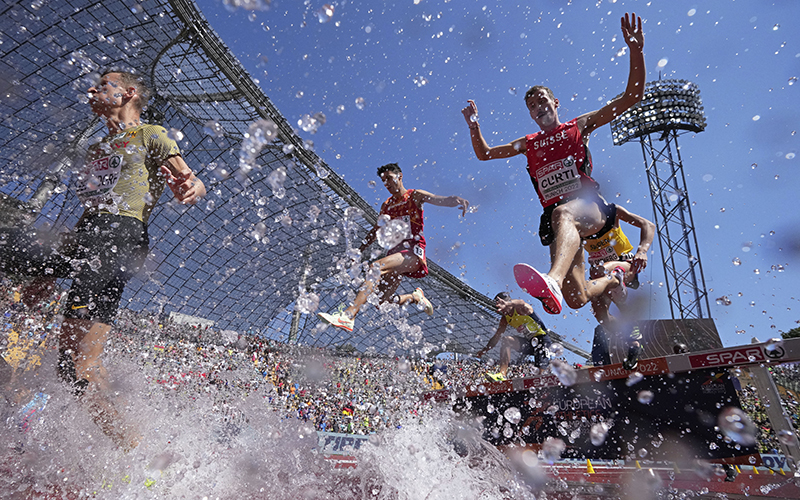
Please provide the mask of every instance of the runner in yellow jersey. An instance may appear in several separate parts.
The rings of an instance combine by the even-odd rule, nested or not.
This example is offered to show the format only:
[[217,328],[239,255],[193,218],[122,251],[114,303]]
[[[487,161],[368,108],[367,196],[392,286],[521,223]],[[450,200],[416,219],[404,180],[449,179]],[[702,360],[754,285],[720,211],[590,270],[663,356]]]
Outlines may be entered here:
[[[627,294],[627,287],[639,288],[638,273],[645,269],[647,264],[647,253],[652,243],[655,232],[655,225],[650,221],[619,206],[612,204],[612,216],[602,230],[584,240],[584,248],[588,254],[590,280],[608,279],[612,277],[620,282],[621,286],[612,288],[606,293],[592,300],[593,313],[604,330],[619,335],[623,327],[609,312],[610,305],[613,301],[619,305],[625,301]],[[634,370],[643,351],[639,329],[634,327],[628,337],[628,352],[622,366],[629,370]],[[634,253],[634,248],[620,226],[622,220],[640,229],[640,242]]]
[[[547,350],[552,344],[548,331],[541,319],[536,314],[532,306],[521,299],[511,299],[509,292],[501,292],[496,295],[495,302],[498,312],[502,315],[497,330],[486,346],[475,354],[478,359],[494,347],[502,337],[499,369],[497,373],[487,373],[487,378],[493,381],[499,381],[506,380],[508,367],[510,363],[512,349],[519,352],[523,356],[534,355],[535,365],[539,368],[546,368],[548,361]],[[509,326],[517,330],[520,335],[502,335]]]

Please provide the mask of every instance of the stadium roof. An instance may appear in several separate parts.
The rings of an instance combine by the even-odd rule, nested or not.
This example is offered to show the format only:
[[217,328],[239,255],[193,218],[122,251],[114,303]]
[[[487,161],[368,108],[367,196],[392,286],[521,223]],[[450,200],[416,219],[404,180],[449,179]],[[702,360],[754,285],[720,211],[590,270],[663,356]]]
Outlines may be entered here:
[[[498,324],[492,302],[431,261],[429,277],[423,281],[426,294],[437,307],[432,318],[412,307],[406,315],[365,308],[352,334],[335,328],[320,329],[315,314],[301,313],[296,303],[313,305],[317,296],[321,312],[348,301],[361,278],[347,256],[348,244],[355,247],[376,219],[376,212],[320,158],[309,149],[233,55],[190,0],[109,1],[63,0],[56,2],[29,0],[4,3],[0,17],[0,192],[17,200],[30,203],[48,181],[58,186],[42,208],[36,224],[71,228],[82,211],[69,181],[92,140],[105,134],[105,126],[88,111],[86,92],[103,69],[135,70],[156,92],[145,114],[149,122],[163,124],[179,141],[186,161],[206,183],[209,195],[196,207],[185,207],[163,198],[150,220],[151,254],[144,272],[128,284],[121,307],[160,313],[174,312],[210,319],[219,328],[319,346],[351,345],[363,352],[398,354],[425,346],[430,350],[472,352],[483,346]],[[420,282],[408,278],[398,291],[411,292]]]

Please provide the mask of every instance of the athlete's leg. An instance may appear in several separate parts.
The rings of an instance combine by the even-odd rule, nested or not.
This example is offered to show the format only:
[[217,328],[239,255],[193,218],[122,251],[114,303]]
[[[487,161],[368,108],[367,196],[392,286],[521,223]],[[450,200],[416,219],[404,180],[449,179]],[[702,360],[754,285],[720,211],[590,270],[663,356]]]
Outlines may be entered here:
[[72,358],[75,377],[74,388],[93,420],[105,434],[124,450],[128,451],[138,445],[139,437],[135,430],[126,424],[108,395],[110,391],[107,374],[101,358],[111,326],[90,320],[73,318],[65,318],[62,327],[60,339],[60,349]]
[[596,202],[576,199],[559,206],[554,209],[551,215],[551,224],[555,237],[554,241],[550,246],[551,252],[551,268],[547,274],[554,279],[559,286],[563,286],[562,283],[574,264],[576,254],[580,254],[581,248],[581,235],[588,236],[600,231],[605,223],[605,216]]
[[[373,262],[372,266],[380,270],[380,277],[377,284],[377,292],[381,302],[389,300],[399,285],[403,274],[414,272],[420,268],[421,264],[419,257],[410,253],[402,253],[398,252],[387,256]],[[352,319],[356,316],[362,307],[367,301],[369,295],[375,291],[376,285],[373,280],[367,279],[360,289],[352,305],[344,310]],[[409,302],[406,297],[405,302]]]
[[499,372],[505,377],[507,377],[507,371],[510,363],[511,355],[511,350],[519,351],[521,347],[516,337],[508,335],[502,337],[500,356]]

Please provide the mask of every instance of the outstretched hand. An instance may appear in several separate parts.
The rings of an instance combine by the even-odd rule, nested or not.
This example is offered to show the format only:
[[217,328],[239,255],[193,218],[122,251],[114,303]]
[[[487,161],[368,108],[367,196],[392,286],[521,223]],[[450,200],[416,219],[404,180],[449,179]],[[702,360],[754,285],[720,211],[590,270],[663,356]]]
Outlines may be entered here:
[[176,200],[183,204],[195,204],[200,198],[204,190],[201,192],[198,188],[198,183],[202,184],[200,180],[196,178],[190,170],[180,173],[176,176],[165,166],[161,166],[161,173],[165,176],[167,184],[173,193]]
[[462,217],[465,217],[467,212],[468,212],[469,206],[469,201],[465,199],[458,196],[453,197],[456,199],[457,204],[456,206],[462,210]]
[[644,43],[644,37],[641,17],[635,15],[635,13],[627,14],[621,18],[621,29],[626,43],[632,51],[635,50],[642,51]]
[[[477,123],[477,119],[478,113],[477,106],[473,100],[468,100],[469,105],[462,109],[462,113],[469,126],[471,123]],[[473,120],[473,116],[475,117]]]

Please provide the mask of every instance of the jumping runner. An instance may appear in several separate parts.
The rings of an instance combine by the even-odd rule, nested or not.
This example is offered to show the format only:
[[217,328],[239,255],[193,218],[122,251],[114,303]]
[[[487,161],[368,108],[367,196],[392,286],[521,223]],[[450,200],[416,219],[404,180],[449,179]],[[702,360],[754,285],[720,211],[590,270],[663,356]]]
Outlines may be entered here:
[[[610,204],[609,216],[603,229],[595,235],[587,237],[584,242],[584,248],[588,254],[590,280],[607,280],[611,277],[621,284],[592,299],[592,307],[594,315],[605,331],[622,336],[622,329],[628,328],[611,316],[609,310],[611,301],[619,305],[626,301],[628,287],[635,289],[639,286],[638,274],[647,267],[647,253],[652,243],[655,232],[655,226],[652,222],[617,205]],[[631,371],[637,367],[639,358],[643,352],[639,327],[633,326],[627,340],[628,351],[622,367]],[[640,229],[640,242],[634,254],[632,245],[620,226],[622,220]]]
[[[370,264],[380,270],[380,278],[377,284],[377,292],[381,303],[390,300],[400,283],[403,276],[422,278],[428,274],[428,270],[425,250],[426,244],[424,233],[423,203],[428,203],[439,206],[460,208],[464,217],[469,207],[469,201],[458,196],[443,197],[421,190],[406,189],[403,184],[403,176],[400,167],[394,162],[378,168],[377,173],[391,195],[383,204],[380,210],[380,215],[387,216],[390,220],[401,219],[408,225],[405,239],[387,251],[386,256]],[[373,291],[376,284],[371,280],[367,279],[360,288],[353,304],[345,309],[332,314],[318,313],[319,318],[337,327],[353,332],[354,319]],[[410,302],[420,304],[428,315],[432,315],[434,311],[433,306],[425,296],[421,288],[416,288],[413,293],[400,295],[395,299],[400,306]],[[375,241],[380,228],[377,224],[370,231],[360,247],[362,253]]]
[[206,194],[205,187],[183,160],[178,146],[163,127],[142,123],[140,117],[151,93],[142,80],[134,74],[115,70],[104,73],[98,83],[88,89],[90,109],[105,121],[109,134],[89,148],[85,164],[77,177],[76,190],[84,210],[73,232],[65,240],[45,232],[17,228],[0,230],[0,270],[10,274],[38,277],[27,291],[28,306],[54,286],[54,278],[73,278],[64,311],[64,319],[59,338],[59,374],[87,408],[94,421],[121,449],[129,450],[137,446],[139,437],[132,424],[124,422],[110,396],[110,389],[101,356],[126,283],[142,266],[149,250],[147,227],[148,219],[165,186],[169,186],[178,202],[191,205]]
[[557,111],[559,102],[548,87],[532,86],[525,95],[525,102],[532,118],[542,130],[503,145],[489,147],[483,136],[477,118],[477,107],[472,99],[462,112],[470,128],[472,146],[478,159],[483,160],[512,157],[521,154],[527,154],[529,174],[544,208],[539,230],[542,244],[550,247],[551,267],[546,275],[525,264],[515,265],[515,275],[521,286],[533,296],[541,300],[546,311],[558,315],[562,309],[562,290],[566,291],[566,303],[576,310],[620,283],[616,280],[595,281],[593,285],[586,281],[581,239],[599,233],[610,216],[608,205],[599,194],[599,187],[591,176],[592,166],[590,153],[587,146],[591,133],[607,123],[641,100],[645,84],[645,69],[643,53],[644,38],[641,17],[626,14],[621,20],[622,34],[630,50],[630,66],[627,86],[623,94],[598,110],[587,113],[565,123],[560,122]]
[[[502,337],[499,371],[495,373],[487,373],[486,377],[492,381],[501,381],[506,380],[511,357],[511,350],[518,351],[523,356],[533,355],[536,368],[544,368],[548,365],[547,349],[552,345],[552,341],[548,335],[548,330],[531,305],[520,299],[511,299],[509,292],[499,292],[494,299],[498,312],[502,315],[496,331],[485,347],[477,352],[475,356],[480,358],[494,347]],[[520,335],[503,335],[508,326],[515,328]]]

